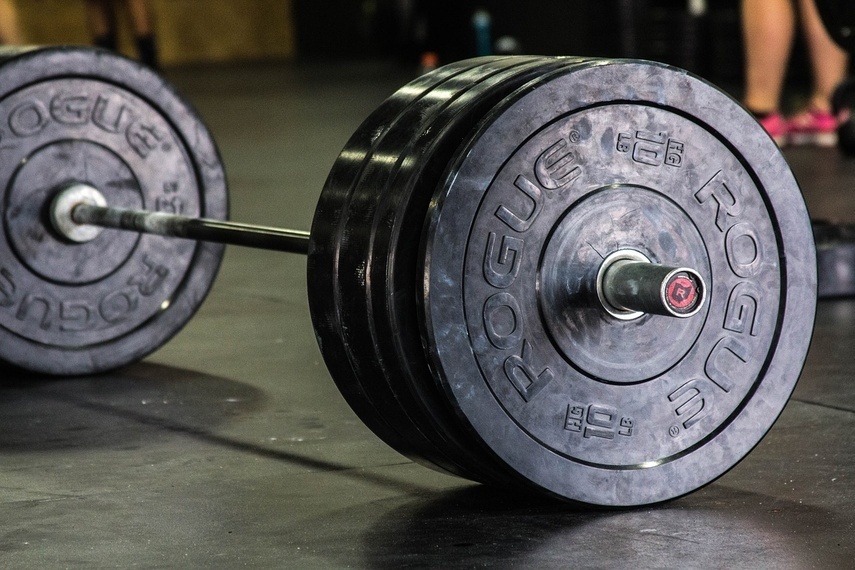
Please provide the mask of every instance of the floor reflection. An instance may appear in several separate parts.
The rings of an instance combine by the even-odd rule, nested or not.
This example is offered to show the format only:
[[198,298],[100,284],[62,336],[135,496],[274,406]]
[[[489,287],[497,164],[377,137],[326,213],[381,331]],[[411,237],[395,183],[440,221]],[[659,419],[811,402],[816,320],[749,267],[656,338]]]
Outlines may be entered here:
[[667,567],[766,567],[776,560],[786,560],[788,567],[808,567],[812,559],[804,543],[792,540],[795,534],[805,535],[807,526],[820,533],[831,529],[832,518],[820,508],[732,489],[719,485],[712,485],[698,494],[657,507],[625,510],[582,510],[527,496],[512,495],[482,486],[471,487],[430,499],[403,504],[390,510],[364,534],[365,566],[373,568],[398,568],[402,566],[438,567],[454,559],[466,567],[490,566],[501,560],[504,566],[519,568],[556,567],[623,567],[631,560],[636,567],[659,567],[667,560]]

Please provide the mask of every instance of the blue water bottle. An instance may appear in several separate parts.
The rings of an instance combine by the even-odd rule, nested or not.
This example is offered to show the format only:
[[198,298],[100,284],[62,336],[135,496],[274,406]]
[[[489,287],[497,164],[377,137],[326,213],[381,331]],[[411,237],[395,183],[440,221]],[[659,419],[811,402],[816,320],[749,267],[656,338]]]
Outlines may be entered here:
[[476,54],[480,56],[492,55],[491,34],[491,17],[489,12],[484,9],[479,9],[474,12],[472,19],[476,42]]

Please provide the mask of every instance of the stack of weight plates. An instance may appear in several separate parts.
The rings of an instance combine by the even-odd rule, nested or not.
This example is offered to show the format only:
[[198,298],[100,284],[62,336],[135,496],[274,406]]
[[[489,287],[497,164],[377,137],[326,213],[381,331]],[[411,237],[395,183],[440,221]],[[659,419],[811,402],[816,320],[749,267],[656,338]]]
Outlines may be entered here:
[[[442,68],[403,87],[366,120],[343,149],[327,180],[314,218],[308,264],[309,303],[323,356],[346,401],[378,436],[407,457],[444,471],[489,484],[540,491],[569,500],[604,505],[647,504],[683,495],[715,479],[743,458],[773,424],[792,392],[808,347],[815,308],[815,257],[810,225],[798,187],[776,145],[739,105],[710,85],[682,71],[649,62],[568,58],[505,57],[470,60]],[[707,284],[707,301],[697,315],[684,319],[648,314],[616,319],[598,302],[596,274],[605,256],[630,249],[655,264],[693,268]]]

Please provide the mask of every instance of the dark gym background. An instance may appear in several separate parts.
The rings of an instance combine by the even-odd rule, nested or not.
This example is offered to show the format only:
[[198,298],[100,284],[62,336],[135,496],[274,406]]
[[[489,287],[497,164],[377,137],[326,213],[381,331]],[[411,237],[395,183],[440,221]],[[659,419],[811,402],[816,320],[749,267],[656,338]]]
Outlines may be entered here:
[[[848,568],[855,557],[855,368],[851,355],[855,334],[855,302],[848,299],[820,302],[812,348],[796,392],[770,433],[746,459],[714,483],[686,497],[655,507],[621,510],[581,510],[541,498],[514,495],[437,473],[398,455],[367,430],[343,401],[320,358],[306,304],[305,257],[230,247],[210,297],[182,333],[144,361],[107,375],[67,379],[38,378],[0,369],[0,568],[577,568]],[[405,30],[390,0],[154,0],[163,74],[196,106],[218,142],[228,174],[234,220],[308,229],[326,174],[348,137],[378,104],[417,73],[421,47]],[[739,96],[742,60],[737,0],[709,0],[704,16],[689,16],[686,3],[673,0],[486,0],[477,4],[492,14],[492,36],[514,35],[526,53],[650,58],[688,68]],[[855,164],[833,149],[800,148],[785,150],[814,217],[855,222]],[[81,2],[70,0],[18,0],[23,33],[33,43],[88,43]],[[475,55],[470,17],[475,2],[432,2],[446,19],[437,46],[446,59]],[[795,60],[788,87],[796,95],[808,81],[803,58]],[[121,49],[135,55],[125,30]]]
[[[743,74],[738,0],[706,1],[702,15],[691,15],[687,0],[532,0],[523,4],[510,0],[330,0],[322,3],[309,0],[209,0],[201,4],[193,0],[151,0],[163,66],[218,62],[346,60],[384,58],[413,63],[418,61],[420,28],[412,13],[417,10],[435,24],[433,49],[441,50],[444,61],[473,56],[477,51],[471,19],[474,9],[483,8],[491,15],[491,37],[513,36],[526,54],[634,57],[667,62],[692,71],[720,85],[738,86]],[[83,17],[82,0],[17,0],[24,37],[31,43],[87,43],[89,39]],[[797,84],[808,80],[803,50],[796,46],[789,79]],[[133,52],[126,24],[122,29],[122,49],[131,56]]]
[[[739,84],[742,76],[742,50],[738,0],[719,0],[707,3],[705,14],[697,16],[689,13],[686,0],[534,0],[523,4],[510,0],[440,0],[425,3],[442,18],[444,32],[439,43],[449,59],[475,56],[475,40],[470,17],[476,8],[486,9],[491,14],[493,39],[509,35],[517,39],[524,53],[550,55],[574,55],[640,58],[666,62],[692,71],[718,84]],[[307,0],[296,0],[294,5],[297,34],[297,52],[301,58],[351,58],[358,56],[415,57],[418,48],[408,31],[412,23],[400,18],[400,2],[396,0],[337,1],[320,3]],[[798,83],[807,79],[806,60],[797,46],[790,76]]]

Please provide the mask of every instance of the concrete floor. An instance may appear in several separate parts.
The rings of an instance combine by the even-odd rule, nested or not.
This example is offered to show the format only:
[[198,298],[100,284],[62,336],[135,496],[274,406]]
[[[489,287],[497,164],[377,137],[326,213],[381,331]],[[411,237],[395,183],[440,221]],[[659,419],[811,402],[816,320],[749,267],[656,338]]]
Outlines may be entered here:
[[[551,501],[511,495],[429,470],[395,453],[364,427],[342,399],[321,360],[310,321],[305,290],[304,257],[230,247],[212,293],[200,312],[176,338],[143,362],[104,376],[59,380],[4,373],[0,395],[0,568],[188,567],[387,568],[426,567],[851,568],[855,557],[855,366],[850,353],[855,336],[855,301],[821,301],[812,350],[796,393],[772,431],[746,459],[718,481],[686,497],[657,507],[615,511],[576,510]],[[218,140],[230,179],[233,219],[307,229],[326,173],[349,135],[376,105],[409,78],[403,72],[362,64],[354,66],[256,67],[171,71],[168,76],[197,106]],[[855,163],[841,160],[835,151],[788,151],[814,217],[855,219]]]

